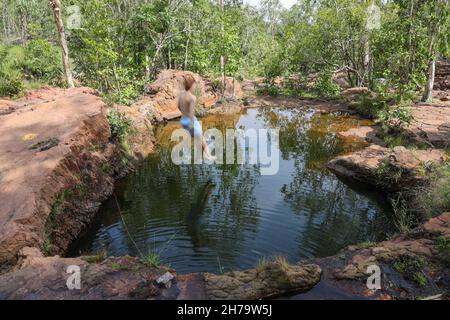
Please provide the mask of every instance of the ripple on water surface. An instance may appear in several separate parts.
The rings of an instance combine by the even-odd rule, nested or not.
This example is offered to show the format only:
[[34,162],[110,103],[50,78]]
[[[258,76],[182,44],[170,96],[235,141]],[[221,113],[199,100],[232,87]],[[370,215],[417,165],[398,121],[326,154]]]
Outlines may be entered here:
[[[274,108],[270,109],[250,109],[239,115],[227,116],[209,116],[202,119],[203,128],[280,128],[280,165],[278,173],[272,176],[261,175],[257,167],[250,165],[193,165],[175,166],[170,159],[170,137],[172,131],[178,127],[178,121],[171,122],[157,129],[158,151],[149,157],[135,174],[117,183],[114,196],[103,204],[92,227],[73,245],[72,254],[94,253],[105,248],[110,255],[138,254],[157,251],[164,263],[168,263],[180,273],[203,271],[216,272],[254,267],[262,257],[283,255],[292,263],[303,258],[320,257],[334,254],[347,245],[364,241],[383,240],[390,231],[389,210],[384,198],[373,192],[346,185],[324,168],[325,163],[336,155],[364,147],[364,142],[356,140],[343,140],[336,133],[363,124],[361,120],[345,115],[324,115],[307,108],[291,109]],[[121,216],[116,202],[116,198],[121,210]]]

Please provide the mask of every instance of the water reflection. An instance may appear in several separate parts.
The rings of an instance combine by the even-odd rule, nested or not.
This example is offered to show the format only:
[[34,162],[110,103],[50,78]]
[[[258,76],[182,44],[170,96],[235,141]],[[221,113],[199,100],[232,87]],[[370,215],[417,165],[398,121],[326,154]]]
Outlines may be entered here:
[[223,131],[228,128],[280,128],[280,171],[274,176],[262,176],[257,165],[190,165],[176,166],[170,161],[170,141],[171,131],[179,127],[175,122],[159,128],[157,134],[160,145],[157,153],[153,154],[134,175],[118,183],[114,196],[102,206],[95,224],[74,246],[72,253],[91,252],[106,248],[111,255],[116,255],[145,253],[150,250],[159,252],[164,261],[170,264],[180,272],[203,271],[217,272],[221,269],[241,269],[255,266],[260,257],[282,254],[292,261],[307,257],[332,255],[347,244],[368,240],[382,240],[389,231],[388,211],[381,196],[368,192],[356,191],[340,181],[324,168],[324,164],[337,154],[360,148],[366,144],[358,140],[343,140],[335,133],[365,123],[346,115],[322,115],[308,108],[288,109],[275,108],[271,109],[250,109],[241,115],[227,116],[212,116],[202,119],[203,128],[215,127]]

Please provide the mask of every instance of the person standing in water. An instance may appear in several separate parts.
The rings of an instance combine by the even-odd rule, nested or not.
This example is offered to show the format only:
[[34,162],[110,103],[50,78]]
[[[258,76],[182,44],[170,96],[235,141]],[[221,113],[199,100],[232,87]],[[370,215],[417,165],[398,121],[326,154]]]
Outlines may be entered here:
[[209,161],[213,161],[215,159],[210,154],[208,146],[203,134],[202,128],[198,120],[195,116],[195,108],[197,101],[196,97],[192,93],[195,88],[196,83],[195,79],[192,75],[188,74],[184,76],[184,91],[181,92],[179,98],[178,107],[182,114],[180,122],[181,126],[185,129],[190,133],[191,137],[194,137],[196,143],[201,142],[203,152],[203,156]]

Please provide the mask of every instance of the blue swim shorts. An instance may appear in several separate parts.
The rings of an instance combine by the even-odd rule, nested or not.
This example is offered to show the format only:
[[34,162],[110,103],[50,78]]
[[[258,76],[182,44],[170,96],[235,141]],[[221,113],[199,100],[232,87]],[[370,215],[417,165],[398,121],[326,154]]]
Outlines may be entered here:
[[193,124],[189,117],[183,116],[180,121],[182,127],[190,132],[191,136],[194,137],[200,137],[203,135],[202,130],[202,128],[199,122],[195,116],[194,116],[193,120]]

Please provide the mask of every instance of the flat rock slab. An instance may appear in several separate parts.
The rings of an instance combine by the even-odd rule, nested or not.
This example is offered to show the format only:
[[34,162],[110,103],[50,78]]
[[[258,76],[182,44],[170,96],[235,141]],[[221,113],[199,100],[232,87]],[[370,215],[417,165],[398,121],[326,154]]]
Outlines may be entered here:
[[429,104],[421,104],[415,105],[412,109],[414,118],[414,122],[406,130],[412,133],[417,141],[427,141],[437,147],[448,148],[450,147],[450,101],[445,101],[445,102]]
[[[321,281],[311,290],[301,294],[293,296],[289,299],[297,299],[301,300],[316,299],[414,299],[440,295],[449,290],[447,285],[449,268],[448,261],[448,250],[446,255],[439,243],[444,239],[450,240],[450,213],[447,212],[429,220],[423,225],[407,233],[401,234],[392,239],[379,243],[362,244],[349,246],[334,257],[312,259],[311,262],[318,264],[323,270]],[[411,274],[398,272],[395,267],[395,263],[404,259],[424,259],[428,262],[432,261],[431,266],[424,265],[421,271],[426,277],[427,285],[420,285],[411,278]],[[381,270],[381,290],[370,289],[366,286],[366,282],[371,273],[367,268],[374,265],[379,266]]]
[[378,126],[373,125],[371,126],[361,126],[344,131],[338,133],[342,136],[347,138],[350,137],[356,137],[364,140],[370,143],[373,143],[379,145],[384,146],[384,141],[380,139],[377,135],[379,130]]
[[8,107],[14,111],[0,116],[0,263],[12,260],[20,249],[26,246],[38,246],[43,240],[45,221],[51,210],[52,205],[60,192],[77,180],[74,174],[79,171],[77,159],[82,158],[82,153],[87,147],[106,143],[110,135],[109,125],[105,114],[105,105],[92,89],[85,88],[67,89],[44,89],[17,101],[8,101]]
[[[423,175],[419,174],[422,168],[434,162],[442,162],[449,158],[445,150],[434,149],[422,150],[411,150],[404,147],[396,147],[392,149],[387,148],[377,145],[371,145],[363,150],[340,156],[330,161],[327,165],[329,169],[342,178],[348,179],[377,186],[383,178],[378,169],[383,165],[389,165],[392,170],[400,170],[403,178],[398,180],[406,186],[417,185],[423,179]],[[389,187],[393,189],[402,188],[392,183]]]
[[[283,265],[273,262],[261,268],[243,271],[226,273],[222,275],[199,273],[184,275],[177,275],[174,270],[164,267],[150,267],[143,264],[136,258],[127,256],[121,257],[112,257],[99,261],[95,261],[99,257],[62,258],[58,256],[50,257],[43,257],[38,249],[26,247],[19,252],[20,259],[14,271],[0,275],[0,299],[146,299],[187,299],[191,300],[200,299],[261,299],[291,292],[303,292],[310,289],[320,280],[321,270],[319,266],[311,264],[305,265]],[[75,287],[77,275],[79,278],[79,288]],[[165,285],[170,282],[171,286]]]
[[247,99],[247,107],[253,108],[264,107],[283,107],[287,108],[308,107],[312,108],[318,112],[327,113],[341,112],[350,114],[355,112],[347,107],[348,105],[339,101],[332,101],[316,99],[301,98],[281,97],[259,96],[255,96]]

